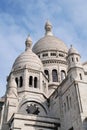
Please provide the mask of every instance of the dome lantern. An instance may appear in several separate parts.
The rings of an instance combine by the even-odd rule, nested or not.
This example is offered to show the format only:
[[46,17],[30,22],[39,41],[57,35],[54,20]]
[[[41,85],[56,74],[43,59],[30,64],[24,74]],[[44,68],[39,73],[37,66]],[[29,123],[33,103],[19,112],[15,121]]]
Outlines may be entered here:
[[26,40],[25,43],[26,47],[26,51],[27,50],[31,49],[32,45],[32,40],[30,36],[31,35],[29,35]]
[[52,25],[48,20],[45,25],[45,31],[46,31],[45,35],[52,35],[50,36],[54,35],[52,33]]

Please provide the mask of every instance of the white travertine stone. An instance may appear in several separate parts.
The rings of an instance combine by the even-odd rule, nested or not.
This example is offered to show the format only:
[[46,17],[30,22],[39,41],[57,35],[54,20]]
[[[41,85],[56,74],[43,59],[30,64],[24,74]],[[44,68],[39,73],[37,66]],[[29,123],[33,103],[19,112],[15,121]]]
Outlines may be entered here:
[[[6,94],[0,100],[0,130],[56,130],[87,130],[87,62],[83,63],[81,61],[81,57],[77,50],[76,50],[72,45],[68,51],[68,49],[64,42],[59,39],[53,35],[52,30],[52,25],[48,20],[45,25],[45,36],[39,40],[38,40],[34,46],[32,52],[32,40],[29,35],[25,42],[26,47],[24,52],[18,56],[14,63],[11,71],[8,77],[7,82]],[[56,80],[58,76],[58,80],[54,81]],[[57,70],[55,71],[52,70]],[[31,76],[31,81],[30,79]]]

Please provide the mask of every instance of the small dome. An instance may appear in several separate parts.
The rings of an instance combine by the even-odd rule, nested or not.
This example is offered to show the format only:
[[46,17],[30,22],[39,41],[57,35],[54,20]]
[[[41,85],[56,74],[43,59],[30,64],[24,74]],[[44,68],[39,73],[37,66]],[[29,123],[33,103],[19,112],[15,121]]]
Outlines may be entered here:
[[67,47],[64,43],[64,42],[54,36],[53,37],[52,30],[52,26],[50,22],[46,22],[45,27],[45,32],[46,30],[45,35],[45,36],[38,41],[37,42],[33,47],[33,52],[37,53],[36,54],[41,52],[44,51],[48,51],[52,50],[56,51],[54,50],[65,52],[67,53],[68,51]]
[[[26,66],[31,69],[38,70],[43,70],[43,66],[41,61],[36,54],[33,53],[31,49],[30,39],[29,37],[27,41],[26,39],[26,42],[25,43],[26,45],[26,48],[25,52],[24,52],[20,55],[18,57],[15,61],[12,68],[12,71],[24,68]],[[30,44],[27,44],[26,43],[27,42],[28,43]]]
[[79,55],[78,51],[71,45],[71,46],[68,52],[68,55],[73,54],[78,54]]

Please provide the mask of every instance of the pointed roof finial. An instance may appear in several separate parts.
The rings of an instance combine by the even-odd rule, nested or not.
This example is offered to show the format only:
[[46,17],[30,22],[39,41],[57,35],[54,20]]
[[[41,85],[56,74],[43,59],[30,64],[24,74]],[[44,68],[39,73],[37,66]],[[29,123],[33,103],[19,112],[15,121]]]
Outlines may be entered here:
[[26,48],[26,50],[31,49],[32,45],[32,40],[29,34],[25,42]]
[[46,31],[45,35],[49,35],[52,36],[53,35],[52,32],[52,25],[48,19],[45,25],[45,31]]
[[71,44],[70,47],[71,48],[74,46]]

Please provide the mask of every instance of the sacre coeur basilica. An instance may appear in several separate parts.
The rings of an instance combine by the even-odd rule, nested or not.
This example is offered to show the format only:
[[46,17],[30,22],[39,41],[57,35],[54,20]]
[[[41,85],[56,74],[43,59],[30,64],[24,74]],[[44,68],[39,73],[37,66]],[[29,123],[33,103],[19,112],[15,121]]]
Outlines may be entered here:
[[69,49],[65,44],[65,43],[58,38],[53,35],[52,30],[52,25],[48,20],[45,25],[45,36],[43,37],[35,43],[33,47],[32,46],[32,40],[29,35],[25,42],[25,51],[18,56],[14,62],[11,70],[8,77],[7,78],[7,82],[6,91],[4,96],[0,98],[0,130],[87,130],[87,62],[83,63],[81,63],[81,57],[78,51],[71,45]]

